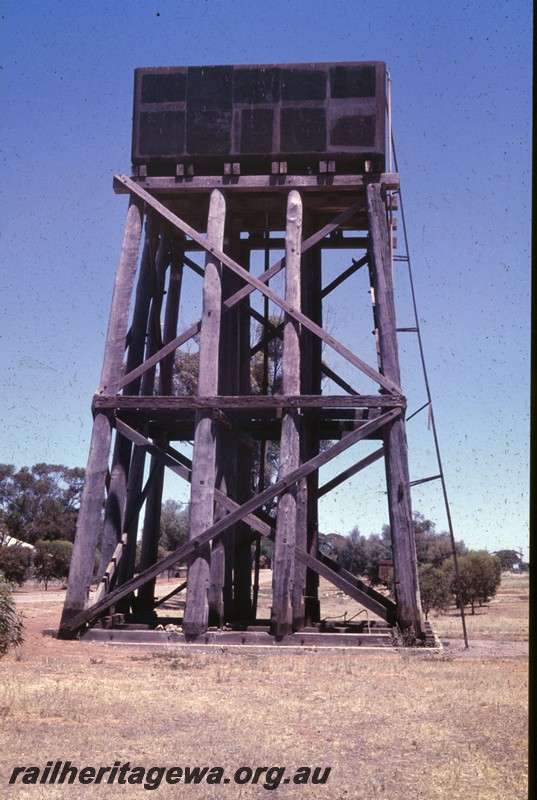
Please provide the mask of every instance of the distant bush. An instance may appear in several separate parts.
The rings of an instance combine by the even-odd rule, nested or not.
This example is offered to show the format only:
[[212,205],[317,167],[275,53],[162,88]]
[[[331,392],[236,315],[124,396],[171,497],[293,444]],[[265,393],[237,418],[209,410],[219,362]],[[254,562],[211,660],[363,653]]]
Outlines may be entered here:
[[19,585],[23,583],[27,576],[29,568],[32,562],[32,555],[33,551],[31,549],[18,544],[6,545],[0,546],[0,570],[3,574],[6,581]]
[[[470,605],[474,615],[476,602],[479,606],[494,597],[501,582],[501,574],[502,570],[500,559],[491,555],[486,551],[470,551],[458,559],[462,600],[463,605]],[[452,593],[457,595],[457,584],[453,559],[444,562],[443,568],[450,581]]]
[[510,549],[501,549],[503,550],[496,551],[492,554],[500,560],[502,571],[522,571],[524,563],[522,560],[521,556],[517,551]]
[[359,530],[356,526],[348,536],[345,544],[338,553],[338,561],[343,567],[355,575],[360,576],[364,573],[368,565],[368,561],[366,549],[367,547],[367,540],[365,536],[361,535]]
[[18,470],[12,465],[0,463],[0,520],[8,535],[16,539],[33,544],[39,539],[74,541],[77,518],[83,483],[84,469],[40,463],[29,468],[25,467]]
[[13,584],[6,581],[4,575],[0,571],[0,657],[4,656],[10,648],[20,646],[23,642],[23,620],[20,614],[16,610],[15,604],[13,598]]
[[[381,561],[393,561],[393,554],[390,525],[384,524],[380,533],[371,533],[367,538],[361,534],[357,526],[345,538],[335,534],[324,536],[320,535],[320,544],[322,551],[334,558],[344,567],[355,575],[366,578],[372,586],[380,584],[389,585],[390,581],[382,577]],[[453,549],[450,534],[446,532],[436,532],[435,523],[416,511],[413,516],[413,525],[418,565],[439,568],[452,556]],[[469,551],[463,541],[459,541],[455,543],[457,555],[462,556]]]
[[33,561],[35,574],[38,579],[44,582],[47,591],[49,579],[61,579],[67,577],[73,548],[72,542],[60,540],[51,541],[45,540],[38,540],[35,544],[35,553]]
[[426,564],[419,567],[419,582],[421,601],[426,620],[431,610],[440,611],[446,610],[449,606],[451,599],[451,591],[450,578],[445,571],[430,564]]

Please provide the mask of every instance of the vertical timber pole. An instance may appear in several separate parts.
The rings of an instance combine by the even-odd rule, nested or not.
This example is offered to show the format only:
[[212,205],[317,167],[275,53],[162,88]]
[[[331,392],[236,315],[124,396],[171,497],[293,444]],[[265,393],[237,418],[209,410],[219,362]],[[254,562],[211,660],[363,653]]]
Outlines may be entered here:
[[[229,620],[232,606],[233,543],[235,534],[234,526],[214,539],[211,547],[210,580],[208,593],[209,613],[209,625],[222,627],[227,616]],[[219,366],[218,393],[222,395],[230,395],[239,394],[236,379],[238,362],[234,348],[237,342],[235,327],[237,308],[235,307],[222,316],[220,333],[218,359]],[[222,425],[218,433],[215,456],[215,485],[223,494],[235,497],[236,461],[237,457],[235,436]],[[222,300],[238,288],[235,274],[228,270],[222,270]],[[235,243],[234,230],[226,230],[225,241],[226,251],[232,258],[239,259],[233,248]],[[221,507],[216,507],[214,520],[218,522],[226,513]]]
[[[87,604],[102,513],[111,442],[111,422],[105,413],[97,413],[94,422],[72,557],[65,600],[60,627],[60,636],[62,624],[84,609]],[[103,394],[114,394],[117,390],[126,344],[130,304],[138,261],[142,229],[143,203],[138,199],[131,196],[125,227],[121,253],[115,280],[100,383],[98,393]]]
[[[273,603],[271,619],[271,630],[274,636],[284,636],[293,632],[293,586],[295,575],[294,549],[296,544],[297,512],[297,485],[293,484],[281,494],[278,503],[273,572]],[[300,270],[302,231],[302,201],[299,193],[293,189],[288,195],[286,229],[286,254],[285,285],[286,299],[295,309],[300,309]],[[300,327],[296,320],[286,315],[284,322],[282,370],[282,391],[284,395],[300,395]],[[279,478],[283,478],[300,465],[300,410],[295,408],[285,410],[282,420]]]
[[[150,465],[150,473],[154,476],[149,487],[145,508],[140,560],[140,572],[158,561],[158,552],[163,488],[164,484],[164,465],[153,456]],[[148,351],[152,354],[161,344],[160,338],[161,314],[163,304],[166,273],[171,259],[169,247],[169,236],[164,226],[160,232],[160,240],[154,263],[153,294],[151,323],[148,334]],[[155,578],[140,587],[136,600],[135,607],[137,611],[152,612],[154,604]],[[168,442],[165,434],[161,434],[154,442],[162,448],[166,449]],[[162,374],[159,381],[162,395]]]
[[[190,539],[194,538],[213,524],[214,516],[215,463],[216,457],[216,428],[212,410],[200,410],[196,412],[190,507]],[[201,322],[198,391],[200,396],[216,396],[218,392],[218,363],[222,301],[222,265],[209,254],[206,259],[203,289],[203,305]],[[208,594],[210,579],[210,544],[199,547],[190,561],[187,580],[188,584],[183,629],[186,636],[195,636],[206,632],[208,624]],[[226,211],[225,196],[218,190],[213,190],[211,195],[207,231],[207,238],[212,245],[221,250],[223,246]]]
[[[397,621],[405,637],[424,638],[425,632],[419,590],[416,553],[411,504],[405,419],[401,416],[393,421],[384,431],[385,463],[394,567]],[[380,372],[400,387],[400,374],[398,354],[390,245],[385,205],[380,184],[376,183],[367,185],[367,203],[371,244],[371,269],[380,355]]]
[[[297,534],[303,538],[296,543],[316,559],[318,555],[318,473],[317,470],[299,482],[299,502]],[[302,255],[301,284],[301,311],[322,328],[322,263],[320,246],[315,246]],[[295,628],[311,625],[320,621],[320,606],[318,597],[319,575],[315,572],[296,561],[295,566],[296,576],[294,590],[296,600],[294,604],[295,612],[301,607],[300,599],[302,595],[303,614],[295,620]],[[320,338],[304,327],[301,332],[301,394],[321,395],[322,383],[322,343]],[[301,463],[305,462],[319,453],[319,429],[318,420],[309,419],[306,424],[302,419],[301,438]],[[317,231],[310,216],[304,213],[303,239]]]
[[[141,506],[139,501],[141,496],[146,458],[145,448],[135,445],[133,449],[127,486],[125,514],[125,529],[127,540],[119,566],[117,583],[121,585],[132,578],[135,573],[137,538]],[[150,357],[158,347],[160,336],[160,316],[161,296],[159,274],[164,271],[167,264],[166,250],[158,245],[159,232],[156,223],[156,215],[147,216],[146,239],[148,255],[148,290],[150,297],[150,307],[146,321],[145,358]],[[154,365],[142,375],[139,385],[139,395],[146,396],[154,394],[156,369]],[[135,608],[134,595],[130,595],[119,602],[115,610],[127,613]],[[150,472],[150,482],[156,481],[156,469]]]
[[[213,540],[211,551],[209,602],[209,624],[221,627],[225,621],[249,621],[251,614],[251,535],[248,525],[241,522],[231,527]],[[250,393],[250,320],[248,311],[249,299],[245,298],[242,302],[227,311],[222,317],[219,348],[219,395],[246,395]],[[225,418],[219,426],[216,454],[216,488],[242,505],[250,496],[250,452],[235,430],[230,429],[230,421]],[[249,270],[250,251],[240,236],[240,226],[233,219],[226,232],[226,253]],[[224,270],[222,276],[222,297],[224,301],[241,288],[242,280],[229,270]],[[217,506],[215,513],[215,522],[225,515],[225,511]]]
[[[146,458],[146,449],[134,444],[127,486],[125,517],[125,527],[127,535],[127,543],[118,569],[118,584],[122,584],[131,579],[135,571],[137,536],[141,509],[139,501],[142,491]],[[156,266],[154,262],[155,242],[150,240],[154,235],[154,217],[153,226],[149,226],[146,235],[148,242],[149,255],[148,262],[150,295],[151,301],[147,321],[147,333],[145,337],[145,358],[149,358],[153,354],[156,347],[158,327],[155,323],[155,306],[160,306],[160,299],[155,291],[156,285]],[[148,396],[154,394],[156,369],[154,365],[142,374],[140,382],[139,390],[140,396]],[[132,604],[133,596],[120,602],[118,609],[127,612]],[[154,479],[156,473],[151,473]]]
[[[101,545],[101,557],[97,579],[100,580],[125,529],[125,509],[127,486],[132,450],[132,443],[116,432],[110,479],[110,484],[105,507],[103,533]],[[149,258],[149,246],[146,238],[142,255],[132,319],[130,328],[126,367],[127,374],[143,361],[148,317],[151,299],[151,276]],[[122,395],[138,395],[140,390],[140,380],[139,378],[124,388]]]
[[[240,522],[234,528],[233,581],[233,616],[235,620],[252,619],[252,565],[251,530],[246,523]],[[249,311],[250,301],[247,296],[238,304],[235,322],[236,326],[236,346],[235,357],[238,365],[237,382],[237,395],[249,395],[251,391],[250,360],[250,316]],[[236,454],[235,499],[241,505],[251,497],[252,448],[249,443],[238,440]],[[237,259],[249,272],[251,251],[248,243],[240,238],[240,231],[237,231],[237,238],[233,247]],[[240,282],[235,288],[240,289]]]

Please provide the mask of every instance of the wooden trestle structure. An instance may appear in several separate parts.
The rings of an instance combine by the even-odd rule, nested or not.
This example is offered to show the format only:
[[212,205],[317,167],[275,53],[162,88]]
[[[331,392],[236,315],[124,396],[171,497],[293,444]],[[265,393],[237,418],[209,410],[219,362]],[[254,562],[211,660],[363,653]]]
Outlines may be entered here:
[[[265,635],[278,642],[292,641],[294,633],[318,630],[321,617],[317,587],[320,575],[414,642],[426,639],[420,602],[411,507],[405,423],[406,402],[401,390],[392,278],[391,231],[387,206],[398,187],[398,175],[346,167],[344,172],[321,158],[315,170],[287,172],[285,163],[273,160],[270,173],[242,174],[239,159],[225,163],[221,174],[208,175],[177,167],[174,175],[154,173],[136,166],[134,178],[115,176],[115,192],[129,195],[129,206],[114,290],[101,380],[93,401],[94,424],[60,634],[64,639],[76,636],[105,616],[122,613],[125,619],[151,619],[156,607],[155,577],[187,558],[186,601],[181,626],[184,641],[213,641],[222,628],[260,631],[256,613],[257,586],[252,586],[252,560],[259,536],[274,541],[271,620],[266,622]],[[384,458],[395,577],[395,601],[374,590],[318,550],[318,500],[379,458]],[[323,328],[323,299],[363,266],[369,269],[378,363],[372,366]],[[189,541],[161,560],[158,553],[164,474],[167,468],[191,484]],[[251,393],[252,320],[263,328],[265,344],[279,336],[283,341],[282,394]],[[174,394],[173,366],[176,349],[199,335],[199,372],[196,396]],[[191,269],[202,278],[202,314],[199,320],[178,334],[184,271]],[[253,485],[253,453],[268,441],[279,442],[280,464],[277,480],[266,488]],[[379,448],[369,456],[357,454],[353,463],[322,487],[319,468],[368,439],[379,439]],[[359,394],[323,360],[322,349],[335,352],[372,383],[372,394]],[[328,286],[322,284],[324,251],[338,247],[355,249],[359,257]],[[285,249],[285,256],[255,275],[250,254],[258,249]],[[101,553],[101,582],[90,604],[89,591],[98,545]],[[334,396],[321,393],[324,375],[342,391]],[[276,327],[268,314],[269,303],[282,311],[283,324]],[[279,295],[270,284],[283,269],[286,290]],[[267,298],[262,314],[251,302],[254,292]],[[141,567],[135,572],[136,543],[141,528]],[[194,442],[191,460],[180,450],[183,442]],[[206,255],[204,268],[191,255],[202,251]],[[266,513],[270,502],[277,513]]]

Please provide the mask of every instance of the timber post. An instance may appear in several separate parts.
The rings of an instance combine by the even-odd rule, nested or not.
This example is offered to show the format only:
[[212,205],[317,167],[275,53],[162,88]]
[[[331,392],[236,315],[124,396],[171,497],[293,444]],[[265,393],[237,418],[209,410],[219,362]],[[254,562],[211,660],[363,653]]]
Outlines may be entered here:
[[[316,246],[307,251],[302,257],[301,280],[301,306],[303,311],[322,328],[323,321],[322,298],[322,253],[320,247]],[[310,475],[299,489],[299,514],[303,515],[303,521],[298,527],[297,533],[302,536],[301,545],[310,555],[316,557],[319,551],[318,489],[319,485],[318,472]],[[322,395],[322,341],[304,328],[301,332],[301,394]],[[295,580],[295,593],[299,593],[302,586],[303,602],[303,612],[295,622],[295,627],[299,629],[305,625],[310,626],[320,622],[319,583],[319,575],[314,571],[297,562],[295,568],[300,571]],[[303,418],[301,461],[305,462],[319,453],[320,446],[318,421],[309,419],[306,425]],[[307,216],[304,221],[304,238],[316,230]]]
[[[115,440],[108,492],[105,505],[102,541],[100,551],[100,563],[97,577],[100,581],[110,561],[125,528],[125,508],[129,473],[132,451],[132,442],[119,435]],[[142,254],[132,321],[129,332],[130,342],[127,355],[126,369],[128,373],[143,361],[148,317],[150,308],[151,298],[150,286],[151,276],[149,260],[149,244],[146,238]],[[139,380],[125,388],[125,394],[139,394],[140,386]]]
[[[112,434],[111,423],[106,413],[97,413],[95,417],[76,532],[75,541],[62,617],[62,623],[83,610],[88,602],[106,483]],[[115,280],[99,393],[104,394],[113,393],[116,389],[127,338],[130,297],[134,283],[142,231],[143,205],[137,197],[131,197],[128,209],[120,258]]]
[[[190,508],[190,538],[193,539],[213,524],[216,459],[216,428],[213,411],[200,409],[196,413]],[[198,387],[199,393],[205,396],[216,396],[218,391],[218,359],[222,302],[222,265],[209,252],[206,257],[203,287],[203,305],[201,326]],[[208,625],[210,572],[211,554],[209,544],[198,549],[191,559],[188,569],[188,588],[183,627],[186,635],[197,635],[205,632]],[[207,231],[208,244],[222,250],[226,215],[225,195],[217,189],[211,193]]]
[[[385,463],[393,560],[398,624],[403,632],[423,639],[425,632],[420,600],[415,542],[410,494],[410,481],[408,469],[408,452],[404,417],[402,415],[387,426],[384,432]],[[371,264],[372,290],[380,356],[379,361],[379,371],[399,386],[401,382],[398,353],[390,244],[385,202],[382,197],[382,190],[379,183],[370,183],[366,190],[371,242]]]
[[[301,480],[297,485],[290,485],[279,497],[273,567],[273,599],[271,629],[275,636],[284,636],[293,630],[293,617],[303,618],[303,587],[299,587],[298,593],[292,591],[295,578],[295,546],[297,542],[297,530],[299,521],[297,517],[297,501],[298,487],[304,484]],[[288,303],[299,310],[301,306],[300,277],[302,227],[302,202],[298,192],[291,191],[288,197],[286,223],[285,252],[286,263],[285,282],[285,296]],[[300,395],[300,327],[296,320],[286,315],[284,319],[282,373],[282,391],[284,395]],[[281,426],[280,461],[279,478],[284,478],[300,465],[300,414],[297,408],[289,408],[283,414]]]

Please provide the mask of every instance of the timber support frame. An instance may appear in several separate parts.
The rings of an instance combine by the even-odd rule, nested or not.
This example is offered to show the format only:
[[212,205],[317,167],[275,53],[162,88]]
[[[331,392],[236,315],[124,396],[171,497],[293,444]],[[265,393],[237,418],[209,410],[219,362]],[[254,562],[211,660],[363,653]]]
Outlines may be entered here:
[[[320,621],[316,590],[321,575],[389,624],[396,625],[416,641],[424,638],[425,630],[420,605],[412,521],[405,426],[406,399],[401,393],[385,187],[398,187],[396,174],[344,180],[323,187],[301,178],[271,185],[252,178],[256,209],[242,228],[248,195],[246,180],[225,185],[219,179],[202,178],[181,184],[116,176],[115,190],[131,196],[112,309],[101,383],[93,401],[94,429],[60,636],[73,637],[112,611],[156,613],[155,578],[187,558],[189,562],[183,628],[186,639],[194,641],[213,626],[256,624],[251,568],[258,537],[267,537],[274,542],[271,633],[280,640]],[[366,586],[319,552],[316,532],[318,499],[379,458],[384,458],[395,575],[395,601]],[[322,328],[322,298],[331,292],[320,285],[323,245],[342,233],[354,242],[361,239],[365,254],[331,284],[338,285],[368,263],[370,272],[379,363],[371,365]],[[167,468],[191,484],[189,542],[161,560],[157,558],[163,471]],[[282,339],[282,389],[252,393],[250,374],[252,318],[260,326],[267,343]],[[205,251],[205,265],[194,267],[204,282],[201,319],[177,334],[182,274],[196,251]],[[280,466],[278,479],[252,493],[251,468],[237,472],[238,462],[248,463],[250,449],[269,439],[280,441]],[[199,374],[196,394],[176,393],[171,375],[175,351],[199,335]],[[249,239],[256,243],[260,227],[269,242],[272,228],[285,227],[285,255],[256,276],[251,268]],[[321,487],[318,476],[320,467],[365,438],[379,438],[383,446]],[[333,352],[369,383],[368,393],[358,392],[320,357],[322,348]],[[91,603],[89,593],[103,501],[105,528],[100,584]],[[138,574],[134,567],[136,533],[144,506],[142,565]],[[192,459],[172,447],[172,442],[194,440]],[[206,196],[210,203],[207,224],[199,227],[198,207]],[[269,283],[284,270],[286,291],[281,296]],[[339,394],[322,394],[322,376],[344,392]],[[263,296],[265,312],[260,314],[251,303],[253,293]],[[267,313],[269,306],[283,316],[276,326]],[[146,242],[140,253],[143,212],[146,216]],[[175,211],[177,197],[187,212],[182,218]],[[312,269],[309,253],[316,252],[320,267]],[[152,462],[144,483],[144,464],[149,456]],[[137,270],[138,280],[132,313],[131,302]],[[302,232],[304,214],[308,217],[307,237]],[[320,440],[331,442],[320,450]]]
[[[92,403],[93,429],[59,636],[72,639],[99,625],[159,627],[163,607],[174,597],[183,613],[175,619],[184,643],[269,637],[272,643],[319,643],[328,635],[347,645],[372,641],[371,625],[331,624],[322,615],[319,580],[328,581],[377,618],[373,623],[384,645],[398,628],[406,644],[427,642],[419,592],[405,423],[406,401],[401,388],[393,280],[393,216],[400,177],[386,166],[386,65],[380,61],[338,63],[139,68],[135,73],[132,174],[114,176],[114,192],[130,197],[123,242],[116,276],[101,378]],[[384,462],[394,578],[393,599],[353,575],[322,551],[321,524],[324,498],[382,458]],[[188,534],[160,548],[166,506],[180,479],[188,492]],[[338,307],[349,303],[354,316],[333,334],[327,303],[335,297]],[[179,585],[157,598],[157,577],[173,571]],[[268,606],[262,579],[263,558],[270,558],[272,569]],[[354,521],[360,522],[360,496],[349,492]],[[361,321],[372,316],[374,340]],[[358,304],[360,291],[370,309]]]

